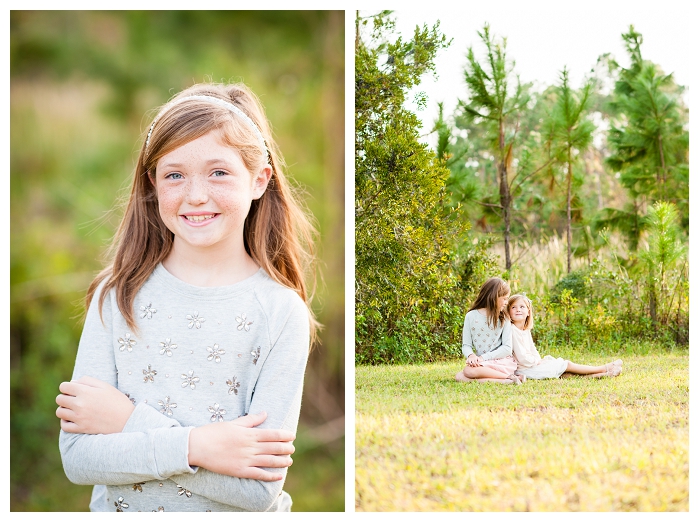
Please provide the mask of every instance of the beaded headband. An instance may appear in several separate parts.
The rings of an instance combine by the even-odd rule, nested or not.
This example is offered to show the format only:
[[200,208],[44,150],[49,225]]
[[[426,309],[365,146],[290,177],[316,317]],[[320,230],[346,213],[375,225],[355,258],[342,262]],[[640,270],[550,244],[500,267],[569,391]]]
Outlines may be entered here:
[[150,127],[145,144],[145,151],[147,152],[152,132],[154,127],[157,122],[167,110],[183,101],[190,100],[195,100],[211,102],[227,109],[234,113],[244,120],[254,132],[261,146],[265,152],[265,156],[269,158],[269,152],[267,148],[266,143],[259,129],[252,119],[236,106],[231,103],[216,97],[207,95],[191,95],[176,99],[166,105],[155,118]]

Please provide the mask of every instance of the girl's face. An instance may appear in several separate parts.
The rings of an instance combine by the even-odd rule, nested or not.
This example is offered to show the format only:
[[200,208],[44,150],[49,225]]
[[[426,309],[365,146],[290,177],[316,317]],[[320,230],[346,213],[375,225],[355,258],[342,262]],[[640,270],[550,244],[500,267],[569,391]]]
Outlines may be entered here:
[[499,296],[497,299],[498,305],[498,310],[502,311],[506,309],[509,298],[509,291],[507,294],[503,296]]
[[510,305],[509,312],[510,317],[512,321],[516,324],[523,324],[530,313],[527,306],[523,299],[518,299]]
[[155,181],[160,215],[168,229],[174,233],[173,251],[189,248],[197,251],[233,253],[244,248],[243,235],[243,226],[253,200],[262,197],[272,172],[269,166],[254,175],[249,172],[237,150],[223,144],[218,131],[213,131],[170,152],[159,159],[156,166]]

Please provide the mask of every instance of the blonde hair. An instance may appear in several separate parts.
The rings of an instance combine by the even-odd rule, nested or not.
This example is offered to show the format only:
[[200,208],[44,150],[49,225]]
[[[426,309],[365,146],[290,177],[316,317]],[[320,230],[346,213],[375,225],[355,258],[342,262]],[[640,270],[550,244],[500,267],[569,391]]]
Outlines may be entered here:
[[524,326],[524,330],[529,330],[533,328],[533,309],[531,300],[523,294],[516,294],[511,296],[508,301],[507,309],[508,317],[510,308],[517,300],[523,300],[528,310],[528,315],[525,321]]
[[510,290],[509,283],[498,277],[491,277],[483,284],[475,301],[468,311],[482,308],[486,309],[486,322],[493,329],[498,327],[504,322],[506,315],[498,306],[498,298],[509,294]]
[[[159,213],[156,189],[150,178],[160,158],[181,146],[218,129],[224,143],[237,149],[250,173],[258,172],[267,164],[271,165],[272,173],[264,194],[252,203],[244,225],[244,244],[246,251],[276,282],[297,292],[308,307],[312,344],[319,326],[310,307],[310,302],[315,285],[315,265],[314,244],[317,233],[306,211],[300,204],[283,172],[283,162],[260,101],[245,84],[227,84],[205,83],[195,85],[181,92],[161,108],[141,148],[126,209],[108,253],[112,262],[95,277],[88,290],[85,301],[88,307],[101,281],[105,281],[99,300],[100,315],[106,294],[114,287],[118,307],[130,328],[137,330],[134,317],[133,303],[136,295],[157,265],[167,257],[173,245],[173,234],[164,224]],[[267,152],[249,123],[222,105],[199,99],[176,100],[194,95],[216,97],[237,107],[254,122],[266,143]],[[311,283],[309,292],[306,280]]]

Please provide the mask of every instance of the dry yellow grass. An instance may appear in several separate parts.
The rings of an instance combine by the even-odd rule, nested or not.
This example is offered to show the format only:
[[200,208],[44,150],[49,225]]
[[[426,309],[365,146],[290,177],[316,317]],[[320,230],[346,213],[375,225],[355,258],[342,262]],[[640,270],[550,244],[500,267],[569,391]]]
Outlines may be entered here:
[[688,435],[688,354],[682,353],[624,357],[624,373],[615,379],[571,379],[528,381],[523,386],[472,383],[462,384],[451,380],[461,363],[392,367],[357,367],[356,432],[356,511],[688,511],[689,440]]

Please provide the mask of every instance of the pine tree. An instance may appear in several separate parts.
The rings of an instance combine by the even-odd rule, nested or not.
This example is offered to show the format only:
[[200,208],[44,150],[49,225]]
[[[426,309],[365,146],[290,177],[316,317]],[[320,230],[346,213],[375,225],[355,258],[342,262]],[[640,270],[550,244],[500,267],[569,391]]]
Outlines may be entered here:
[[585,117],[586,110],[593,85],[590,81],[586,82],[579,94],[576,94],[569,84],[569,72],[565,67],[561,73],[561,83],[557,90],[558,96],[551,117],[551,123],[552,137],[559,150],[559,161],[565,165],[566,181],[566,230],[567,252],[567,273],[571,272],[572,241],[571,226],[571,203],[573,195],[573,169],[577,158],[581,158],[584,152],[592,142],[592,133],[595,128],[593,123]]
[[468,51],[467,57],[468,63],[464,76],[469,92],[469,102],[459,102],[465,116],[469,119],[482,122],[488,129],[491,139],[492,149],[497,159],[497,179],[499,190],[499,204],[497,208],[501,211],[504,225],[503,235],[505,250],[506,269],[510,270],[512,262],[510,249],[512,213],[512,197],[509,177],[513,158],[513,149],[517,136],[520,114],[526,106],[529,97],[520,82],[519,77],[513,74],[514,62],[508,62],[506,55],[506,39],[497,44],[491,36],[489,24],[485,24],[483,31],[477,33],[486,47],[486,71],[476,58],[472,46]]
[[622,35],[632,63],[628,69],[621,68],[615,62],[611,64],[619,69],[619,77],[614,90],[614,100],[611,105],[617,117],[609,132],[609,143],[613,152],[606,162],[611,168],[621,173],[621,182],[629,191],[632,197],[641,201],[637,206],[643,214],[645,205],[661,200],[674,202],[681,214],[683,226],[688,229],[688,152],[687,111],[681,100],[682,88],[676,85],[672,74],[663,74],[659,66],[643,59],[641,53],[642,35],[631,26],[629,32]]

